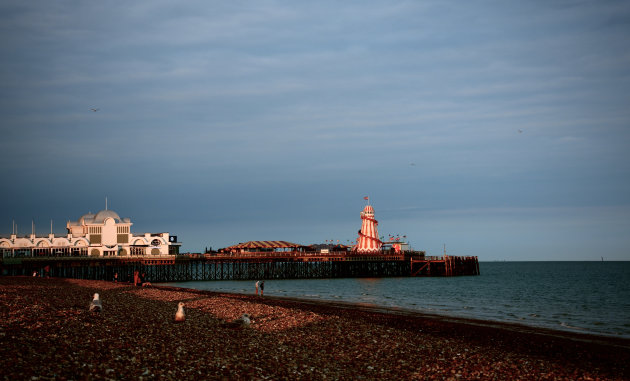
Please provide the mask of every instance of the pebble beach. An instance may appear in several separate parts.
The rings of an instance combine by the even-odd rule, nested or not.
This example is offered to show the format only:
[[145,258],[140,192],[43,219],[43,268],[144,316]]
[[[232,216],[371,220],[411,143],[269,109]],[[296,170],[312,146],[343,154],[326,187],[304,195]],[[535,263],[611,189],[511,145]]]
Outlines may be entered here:
[[[630,380],[630,340],[616,337],[585,335],[501,323],[436,316],[353,304],[318,302],[266,296],[230,294],[158,286],[138,287],[124,283],[70,279],[27,277],[0,277],[0,373],[4,380],[325,380],[470,380]],[[103,308],[101,313],[88,312],[93,293],[99,293]],[[229,324],[246,312],[251,316],[251,324],[247,326]],[[185,322],[173,321],[180,301],[184,303]]]

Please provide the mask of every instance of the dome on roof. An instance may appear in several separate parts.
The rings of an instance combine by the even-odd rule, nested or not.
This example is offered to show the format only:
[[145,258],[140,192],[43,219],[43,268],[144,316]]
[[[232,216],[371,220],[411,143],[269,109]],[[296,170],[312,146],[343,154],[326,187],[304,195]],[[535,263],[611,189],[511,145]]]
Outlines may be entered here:
[[78,224],[86,223],[90,223],[94,219],[95,215],[91,213],[86,213],[88,214],[85,214],[78,219]]
[[117,223],[121,220],[118,214],[115,212],[111,210],[100,210],[102,211],[98,212],[94,218],[94,223],[102,223],[108,218],[113,218]]

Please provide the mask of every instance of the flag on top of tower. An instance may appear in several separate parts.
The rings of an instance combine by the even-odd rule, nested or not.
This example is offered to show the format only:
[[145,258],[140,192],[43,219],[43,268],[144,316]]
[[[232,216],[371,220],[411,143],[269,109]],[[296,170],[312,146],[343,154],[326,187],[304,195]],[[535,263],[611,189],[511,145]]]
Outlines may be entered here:
[[370,197],[366,196],[365,195],[364,200],[369,200],[369,198]]

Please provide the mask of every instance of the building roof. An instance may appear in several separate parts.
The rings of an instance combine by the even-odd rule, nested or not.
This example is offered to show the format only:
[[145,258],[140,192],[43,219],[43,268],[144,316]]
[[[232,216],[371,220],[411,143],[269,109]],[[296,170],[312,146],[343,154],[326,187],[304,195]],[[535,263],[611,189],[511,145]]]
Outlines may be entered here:
[[78,223],[78,224],[82,224],[83,222],[87,223],[91,223],[93,220],[95,216],[95,215],[90,212],[90,213],[85,214],[79,218]]
[[288,248],[294,248],[301,247],[302,245],[285,241],[247,241],[249,242],[241,243],[225,248],[225,250],[238,249],[265,249]]
[[106,219],[111,218],[118,224],[120,223],[131,224],[131,220],[128,218],[120,218],[118,214],[115,211],[106,209],[99,211],[96,215],[90,212],[81,216],[77,221],[68,221],[68,226],[72,226],[93,225],[93,224],[102,225]]
[[120,222],[120,218],[118,214],[112,210],[109,210],[105,209],[107,210],[102,210],[98,212],[94,218],[94,223],[102,223],[108,218],[113,218],[116,222]]

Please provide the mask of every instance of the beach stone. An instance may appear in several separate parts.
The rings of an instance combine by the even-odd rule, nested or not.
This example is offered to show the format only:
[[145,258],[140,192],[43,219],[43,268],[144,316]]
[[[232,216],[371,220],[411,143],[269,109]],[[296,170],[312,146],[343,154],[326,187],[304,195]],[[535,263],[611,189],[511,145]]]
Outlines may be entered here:
[[[325,303],[275,299],[156,287],[146,291],[127,286],[108,287],[108,282],[81,280],[47,279],[47,283],[20,277],[0,277],[0,332],[17,332],[3,336],[4,350],[9,356],[0,357],[0,366],[7,379],[90,379],[100,372],[102,378],[116,379],[116,375],[134,375],[139,379],[183,380],[192,375],[199,379],[472,379],[630,379],[630,345],[628,341],[609,338],[586,340],[582,337],[550,335],[534,329],[535,334],[520,331],[514,327],[468,324],[465,319],[445,321],[427,317],[348,307],[340,308]],[[84,305],[83,295],[99,292],[107,303],[107,313],[96,319],[84,313],[75,313],[70,320],[61,320],[56,316],[61,311],[72,311],[75,305]],[[182,300],[189,306],[187,324],[171,325],[173,305]],[[222,326],[221,322],[236,319],[245,312],[251,315],[254,323],[246,330],[235,330]],[[33,308],[25,300],[42,301]],[[32,376],[36,370],[44,370],[41,376]]]

